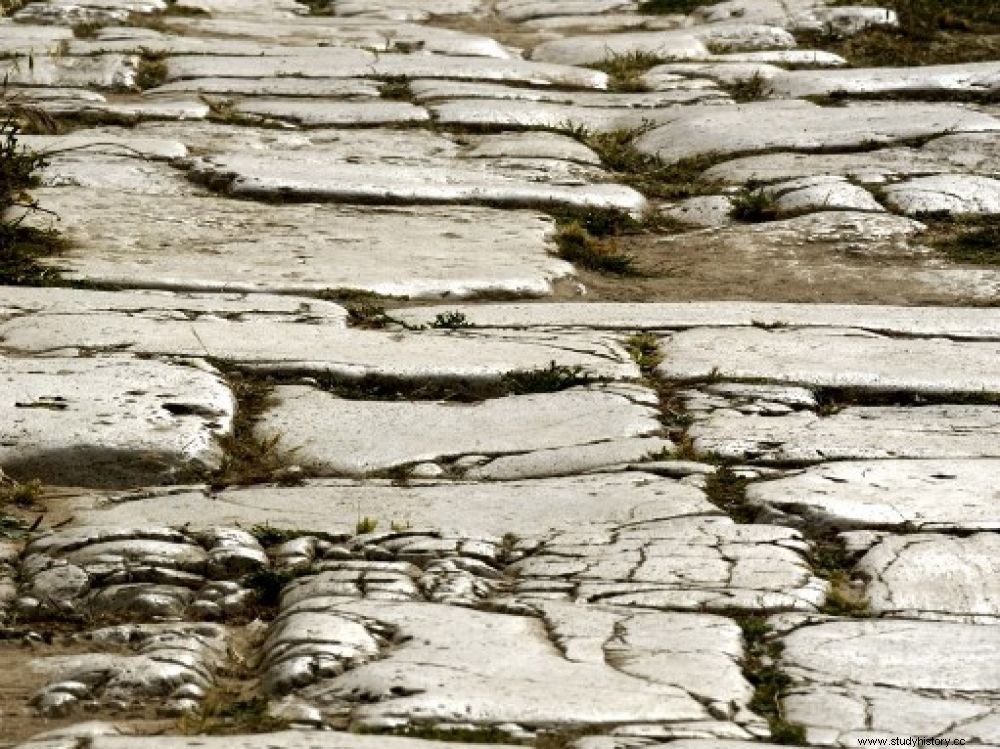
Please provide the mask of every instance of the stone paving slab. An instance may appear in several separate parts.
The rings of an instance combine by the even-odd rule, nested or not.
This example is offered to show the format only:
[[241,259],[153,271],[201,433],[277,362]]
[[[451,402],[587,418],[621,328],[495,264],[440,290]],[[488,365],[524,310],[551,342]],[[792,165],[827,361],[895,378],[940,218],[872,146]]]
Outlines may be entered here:
[[414,124],[430,121],[430,114],[423,108],[403,101],[319,101],[288,98],[256,97],[233,104],[233,111],[243,115],[293,122],[305,126],[372,126]]
[[164,483],[218,467],[223,454],[215,438],[229,433],[235,405],[228,387],[205,365],[186,366],[118,357],[79,359],[51,358],[42,360],[1,358],[3,423],[0,462],[6,472],[26,480],[39,476],[52,483],[116,487],[140,482]]
[[995,490],[1000,473],[1000,460],[875,460],[829,463],[812,467],[796,475],[750,485],[747,489],[747,500],[754,504],[808,524],[841,529],[868,528],[923,531],[984,531],[1000,529],[1000,507]]
[[560,336],[513,332],[503,334],[487,333],[390,332],[267,320],[165,319],[154,312],[141,315],[101,314],[87,315],[69,314],[11,320],[1,326],[4,350],[52,355],[61,351],[88,354],[111,349],[139,355],[202,356],[230,362],[244,368],[265,373],[324,373],[351,380],[369,376],[408,381],[495,383],[507,373],[561,367],[579,367],[583,375],[606,379],[630,379],[639,377],[638,368],[618,341],[594,335]]
[[907,215],[919,215],[925,213],[939,213],[989,215],[1000,214],[1000,180],[971,175],[953,174],[915,178],[886,187],[886,200],[893,208]]
[[875,305],[807,304],[721,301],[717,302],[649,302],[640,304],[611,302],[565,303],[558,302],[439,305],[394,309],[393,316],[412,325],[431,324],[438,315],[454,312],[461,313],[473,328],[490,328],[583,327],[602,330],[658,330],[709,327],[776,327],[783,325],[798,328],[852,328],[880,333],[965,339],[990,340],[1000,339],[1000,310],[978,307],[914,307]]
[[238,524],[248,528],[256,525],[340,536],[353,534],[360,509],[386,529],[395,521],[416,529],[431,529],[444,533],[500,538],[506,532],[522,537],[543,536],[555,529],[601,523],[627,524],[681,516],[718,516],[719,512],[696,487],[644,473],[632,472],[495,483],[480,482],[412,480],[403,486],[384,480],[355,481],[343,479],[311,480],[299,486],[264,486],[236,487],[213,493],[205,487],[179,487],[166,490],[109,495],[87,494],[66,499],[66,504],[84,526],[131,527],[141,523],[186,525],[193,530]]
[[997,366],[1000,348],[993,342],[955,342],[944,339],[924,339],[892,338],[859,330],[833,328],[820,330],[781,328],[770,330],[755,328],[725,329],[702,328],[675,333],[661,341],[664,360],[657,368],[657,375],[667,379],[691,379],[715,376],[738,379],[757,379],[822,387],[849,387],[873,392],[898,390],[923,393],[980,394],[1000,392],[1000,371]]
[[804,70],[784,72],[767,81],[770,93],[791,98],[805,98],[811,96],[845,95],[880,95],[906,93],[932,94],[946,92],[970,94],[987,94],[1000,89],[1000,62],[971,63],[952,65],[936,65],[902,68],[856,68],[832,71],[816,71]]
[[[82,188],[78,190],[60,190],[56,195],[64,199],[88,193],[105,195],[104,201],[128,202],[145,200],[163,206],[166,195],[178,200],[186,196],[203,195],[206,191],[186,178],[182,172],[161,161],[151,161],[131,155],[116,155],[88,150],[64,152],[50,158],[39,174],[40,184],[46,188]],[[28,214],[30,221],[50,224],[59,229],[63,226],[63,216],[33,212]],[[65,218],[72,219],[72,208]],[[40,190],[39,195],[48,191]]]
[[688,431],[697,453],[737,460],[750,460],[781,464],[820,462],[828,460],[857,460],[902,458],[933,459],[1000,458],[1000,442],[997,437],[1000,426],[1000,406],[978,406],[943,405],[904,407],[849,407],[826,417],[807,411],[779,415],[744,414],[723,409],[695,421]]
[[[345,732],[319,732],[312,730],[285,731],[243,735],[207,736],[168,736],[164,735],[152,737],[105,735],[88,736],[86,740],[93,749],[183,749],[272,749],[277,745],[285,749],[433,749],[441,744],[438,740],[378,735],[367,735]],[[19,749],[78,749],[79,744],[75,738],[68,738],[64,744],[57,739],[39,739],[19,745]],[[449,742],[449,747],[456,749],[511,749],[513,745]]]
[[374,98],[379,96],[380,84],[374,79],[338,78],[243,78],[210,77],[179,80],[148,89],[144,93],[148,96],[194,92],[204,94],[259,96],[268,96],[350,98]]
[[[570,389],[560,392],[513,396],[470,404],[435,402],[358,401],[346,399],[306,386],[280,386],[274,390],[273,403],[257,422],[257,433],[264,439],[277,438],[284,449],[293,450],[296,462],[321,475],[361,476],[416,464],[435,462],[451,474],[461,476],[469,466],[454,461],[465,456],[479,456],[481,464],[509,454],[540,453],[538,464],[521,463],[521,471],[511,471],[504,478],[526,478],[569,473],[556,456],[573,461],[573,449],[606,444],[612,454],[591,456],[598,466],[628,462],[614,451],[615,441],[633,437],[650,437],[648,453],[672,448],[672,442],[657,437],[661,430],[654,392],[635,386],[614,385]],[[329,432],[330,423],[338,424],[338,432]]]
[[855,745],[858,738],[916,735],[964,738],[971,743],[995,743],[1000,739],[996,712],[997,694],[1000,689],[994,655],[1000,643],[1000,629],[967,624],[884,620],[846,620],[810,623],[787,616],[788,626],[797,627],[782,637],[781,666],[792,679],[791,691],[781,702],[786,719],[805,725],[810,744],[827,745]]
[[939,534],[916,534],[887,536],[863,556],[854,568],[854,573],[866,581],[865,591],[872,612],[878,615],[909,618],[934,619],[996,624],[1000,609],[1000,535],[988,533],[980,533],[965,537],[956,537]]
[[572,266],[553,256],[553,223],[546,215],[525,211],[500,211],[476,207],[364,208],[308,204],[271,206],[265,211],[250,203],[214,197],[174,197],[168,202],[160,198],[82,190],[38,190],[35,194],[59,219],[41,215],[30,220],[65,229],[72,248],[50,261],[71,278],[128,287],[252,292],[313,293],[337,289],[352,289],[405,297],[444,296],[462,297],[479,292],[505,292],[536,295],[551,293],[553,280],[572,274]]
[[92,86],[103,89],[134,88],[136,70],[139,60],[134,56],[112,55],[100,55],[92,57],[32,56],[30,66],[25,61],[11,60],[0,60],[0,73],[9,83],[14,85],[82,87]]
[[669,163],[704,155],[744,154],[773,149],[809,150],[844,148],[896,143],[907,139],[954,133],[992,131],[1000,129],[1000,119],[952,105],[891,103],[861,104],[844,107],[822,107],[803,101],[767,101],[730,106],[694,107],[680,110],[673,121],[656,127],[637,139],[635,145],[641,152],[658,157]]
[[704,98],[727,99],[727,95],[710,82],[698,80],[680,81],[671,89],[653,92],[619,93],[555,90],[458,81],[436,80],[415,80],[408,83],[415,101],[422,103],[456,99],[484,99],[510,101],[528,101],[607,109],[639,109],[648,115],[647,110],[686,103]]

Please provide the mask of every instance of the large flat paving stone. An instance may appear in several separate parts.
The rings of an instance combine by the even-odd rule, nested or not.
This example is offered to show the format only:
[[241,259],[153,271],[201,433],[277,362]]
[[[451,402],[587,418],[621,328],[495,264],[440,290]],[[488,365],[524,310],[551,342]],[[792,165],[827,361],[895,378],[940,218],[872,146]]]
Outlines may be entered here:
[[[271,749],[278,747],[285,749],[435,749],[441,742],[437,740],[379,735],[367,735],[345,732],[305,730],[288,730],[268,733],[216,736],[168,736],[87,735],[86,739],[94,749]],[[76,738],[68,738],[66,743],[49,743],[60,741],[59,738],[40,738],[20,745],[20,749],[70,749],[76,745]],[[514,745],[449,742],[449,749],[511,749]]]
[[311,480],[297,486],[268,486],[234,487],[215,493],[204,487],[177,487],[155,492],[137,492],[133,494],[84,494],[67,502],[84,525],[132,528],[143,523],[186,525],[193,530],[216,526],[266,526],[338,536],[352,535],[357,523],[359,506],[384,529],[394,522],[459,535],[476,535],[498,539],[508,532],[520,537],[543,536],[554,530],[602,523],[619,525],[686,516],[719,516],[719,512],[696,487],[645,473],[630,472],[507,482],[475,482],[414,480],[399,486],[387,480],[358,481],[343,479]]
[[[856,745],[859,738],[887,738],[912,735],[963,738],[970,743],[995,744],[999,741],[996,698],[1000,692],[1000,674],[995,667],[995,653],[1000,644],[1000,629],[969,624],[886,620],[844,620],[810,623],[804,621],[780,640],[784,646],[779,665],[792,679],[790,693],[782,701],[783,715],[790,721],[805,725],[809,744],[843,746]],[[789,624],[797,621],[788,615]]]
[[729,97],[724,92],[709,81],[696,80],[692,81],[680,80],[671,88],[660,91],[623,93],[612,93],[600,91],[557,90],[539,87],[535,88],[476,82],[419,79],[409,82],[409,87],[415,101],[425,103],[459,99],[472,100],[476,99],[535,102],[568,105],[576,107],[614,109],[639,109],[648,114],[648,110],[705,99],[725,99]]
[[814,525],[846,529],[866,528],[921,531],[983,531],[1000,529],[1000,498],[995,490],[1000,476],[1000,460],[876,460],[829,463],[809,468],[793,476],[752,484],[747,489],[747,500],[781,516]]
[[1000,180],[972,175],[953,174],[915,178],[886,187],[886,200],[894,208],[908,215],[918,215],[924,213],[978,214],[1000,214]]
[[992,533],[980,533],[965,537],[957,537],[940,534],[889,535],[861,557],[853,572],[866,581],[865,592],[872,612],[883,616],[964,621],[995,624],[1000,612],[1000,535]]
[[905,93],[916,94],[935,94],[946,93],[987,95],[1000,89],[1000,62],[985,62],[895,68],[856,68],[840,70],[808,70],[786,71],[770,79],[768,85],[770,93],[795,98],[835,95],[880,95]]
[[215,373],[202,366],[184,366],[147,360],[112,357],[80,359],[0,359],[2,371],[2,441],[0,463],[5,471],[24,480],[39,477],[46,482],[110,487],[141,483],[165,483],[218,467],[223,454],[215,438],[229,433],[236,404],[227,386]]
[[786,303],[712,301],[708,302],[609,302],[571,303],[551,302],[439,305],[394,309],[393,316],[412,325],[432,324],[438,315],[454,312],[462,313],[470,325],[477,328],[583,327],[604,330],[662,330],[707,327],[776,327],[780,325],[814,328],[854,328],[880,333],[985,340],[1000,339],[1000,310],[982,307],[916,307],[877,305],[802,304]]
[[474,207],[432,207],[410,208],[326,206],[311,204],[269,206],[266,212],[250,202],[203,196],[162,198],[97,190],[36,190],[36,198],[59,218],[40,215],[30,220],[65,230],[71,248],[51,261],[66,277],[127,287],[251,292],[312,293],[336,289],[352,289],[399,296],[465,296],[482,291],[537,295],[551,293],[553,280],[572,274],[572,266],[553,255],[553,222],[545,215],[527,211],[503,211]]
[[350,380],[370,376],[409,381],[496,383],[507,373],[561,367],[579,367],[584,375],[604,379],[632,379],[640,372],[619,342],[594,334],[486,333],[394,332],[344,328],[340,325],[309,324],[308,318],[301,321],[203,318],[189,321],[182,316],[165,316],[153,310],[140,314],[95,313],[91,315],[60,314],[15,318],[0,324],[1,350],[56,355],[61,351],[91,354],[110,349],[141,355],[204,356],[230,362],[246,369],[275,373],[323,373]]
[[[437,462],[454,475],[466,473],[467,465],[453,462],[465,456],[479,456],[488,471],[490,460],[518,454],[539,453],[540,461],[519,463],[520,470],[507,470],[502,477],[511,479],[566,474],[588,467],[593,468],[636,460],[631,455],[623,459],[618,452],[620,441],[647,436],[645,452],[650,455],[671,447],[672,443],[657,436],[661,430],[655,393],[636,386],[616,385],[572,388],[561,392],[511,396],[471,404],[350,400],[306,386],[280,386],[274,390],[274,403],[261,417],[256,430],[264,439],[279,438],[281,446],[294,451],[296,461],[319,474],[357,476],[420,463]],[[574,454],[584,449],[589,459],[581,466]],[[330,423],[338,424],[337,432],[329,432]],[[478,476],[484,469],[478,465],[472,473]]]
[[844,107],[822,107],[803,101],[769,101],[729,106],[694,107],[680,110],[673,121],[656,127],[637,139],[635,145],[642,152],[672,163],[699,156],[737,154],[773,149],[816,150],[890,144],[908,139],[953,133],[992,131],[1000,129],[1000,120],[955,105],[893,103],[861,104]]
[[239,114],[271,120],[288,121],[305,126],[371,126],[416,124],[429,121],[431,115],[423,108],[403,101],[323,101],[293,98],[256,97],[234,103],[233,111]]
[[745,414],[722,408],[705,417],[697,418],[688,431],[697,452],[738,460],[756,460],[779,464],[820,462],[828,460],[861,460],[903,458],[926,459],[1000,458],[1000,406],[931,405],[916,407],[848,407],[827,417],[807,410],[779,415]]
[[1000,370],[996,367],[1000,349],[995,342],[955,342],[945,339],[899,339],[851,329],[814,330],[791,328],[774,329],[744,328],[725,330],[704,328],[679,332],[664,339],[661,344],[664,360],[657,368],[657,375],[669,379],[690,379],[714,376],[742,379],[757,379],[822,387],[848,387],[871,391],[897,390],[934,393],[973,394],[1000,392]]
[[0,60],[0,74],[12,85],[84,87],[91,86],[108,89],[134,87],[139,58],[134,56],[112,55],[99,55],[92,57],[33,56],[30,66],[25,61],[11,60]]
[[[625,611],[558,603],[541,604],[537,616],[516,616],[434,604],[379,601],[340,602],[319,592],[313,597],[287,597],[265,646],[265,687],[279,693],[298,686],[294,694],[328,714],[346,715],[353,729],[414,725],[428,727],[461,724],[529,732],[578,725],[611,726],[671,736],[672,724],[730,736],[746,735],[737,723],[760,723],[746,708],[752,690],[738,671],[742,650],[740,630],[732,621],[712,615]],[[306,632],[312,632],[313,647],[296,647]],[[337,661],[355,666],[341,674]],[[359,703],[361,693],[374,698]]]
[[776,526],[737,524],[726,517],[679,517],[635,523],[625,527],[593,525],[584,529],[572,528],[546,537],[527,557],[506,568],[505,575],[515,578],[514,594],[520,600],[559,600],[656,609],[727,612],[815,611],[825,599],[826,583],[813,574],[805,555],[809,547],[797,532]]

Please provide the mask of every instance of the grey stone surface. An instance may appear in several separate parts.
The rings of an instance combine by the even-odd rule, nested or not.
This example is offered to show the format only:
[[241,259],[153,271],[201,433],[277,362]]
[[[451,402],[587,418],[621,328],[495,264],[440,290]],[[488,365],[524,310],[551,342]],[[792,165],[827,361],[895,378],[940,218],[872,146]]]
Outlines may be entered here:
[[368,208],[309,204],[272,206],[265,212],[249,203],[208,196],[162,198],[91,190],[36,190],[36,196],[54,215],[33,216],[31,221],[64,230],[72,248],[52,260],[68,277],[121,286],[186,290],[303,293],[350,289],[413,297],[446,296],[462,297],[479,292],[504,292],[533,295],[550,294],[552,280],[572,274],[572,266],[553,256],[552,222],[542,214],[470,207]]
[[860,559],[853,572],[867,582],[865,588],[871,610],[877,614],[898,617],[954,620],[995,624],[1000,612],[1000,574],[1000,536],[989,533],[980,533],[965,537],[955,537],[938,534],[916,534],[889,536],[878,543]]
[[793,678],[790,691],[781,704],[787,719],[805,725],[809,743],[825,745],[856,743],[858,738],[891,737],[910,734],[947,736],[986,744],[997,743],[996,696],[999,686],[992,659],[1000,636],[998,628],[954,623],[877,620],[803,623],[784,637],[781,666]]
[[850,387],[870,391],[902,390],[915,392],[980,394],[1000,391],[1000,374],[995,365],[1000,351],[993,342],[955,342],[944,339],[899,339],[857,330],[832,328],[821,330],[779,327],[775,329],[747,328],[725,330],[705,328],[676,333],[662,340],[663,360],[656,372],[666,379],[706,378],[712,373],[727,378],[758,379],[825,387]]
[[641,52],[667,59],[678,59],[697,58],[708,54],[707,46],[688,30],[637,32],[588,36],[575,36],[543,43],[533,49],[532,59],[554,63],[581,65],[597,63],[615,56]]
[[1000,62],[986,62],[955,65],[936,65],[901,68],[861,68],[817,71],[809,70],[786,71],[768,81],[770,93],[793,98],[832,95],[861,95],[911,93],[935,94],[944,92],[963,94],[987,94],[1000,89]]
[[[492,459],[512,454],[547,452],[536,462],[521,462],[519,471],[507,466],[503,478],[518,478],[566,473],[575,465],[573,450],[554,453],[555,448],[586,448],[612,440],[659,435],[660,429],[654,392],[633,386],[615,385],[568,389],[562,392],[512,396],[471,404],[347,400],[306,386],[281,386],[274,391],[274,404],[262,417],[256,429],[264,439],[277,438],[305,466],[324,475],[363,475],[428,461],[445,461],[449,464],[463,455],[485,455]],[[650,439],[648,452],[671,448],[669,440]],[[336,433],[329,432],[331,422],[340,425]],[[562,468],[556,456],[570,463]]]
[[214,371],[203,364],[187,366],[119,357],[100,357],[83,359],[53,358],[38,360],[6,357],[2,361],[2,443],[0,463],[9,474],[25,479],[41,475],[49,482],[113,487],[140,482],[160,483],[217,467],[223,455],[216,438],[229,433],[235,406],[230,390]]
[[800,522],[843,529],[862,528],[925,531],[956,531],[997,530],[1000,525],[1000,505],[997,500],[995,488],[1000,469],[1000,460],[873,460],[829,463],[812,467],[790,477],[753,484],[747,488],[747,499],[774,512],[800,518]]
[[821,210],[881,211],[885,210],[867,189],[853,184],[843,177],[829,175],[799,179],[780,183],[762,188],[763,193],[773,199],[777,212],[784,214],[804,213]]
[[636,141],[636,147],[644,153],[657,156],[669,163],[704,155],[742,154],[773,149],[809,150],[866,146],[874,144],[889,144],[911,138],[953,133],[992,131],[1000,129],[1000,121],[990,116],[952,105],[891,103],[861,104],[839,108],[826,108],[802,101],[769,101],[729,106],[696,107],[680,110],[674,120],[654,128]]
[[908,215],[941,212],[955,214],[1000,214],[1000,180],[970,175],[951,174],[912,179],[887,187],[885,193],[887,202],[897,210]]
[[257,97],[235,103],[233,110],[239,114],[293,122],[306,126],[362,126],[404,124],[426,122],[431,118],[426,110],[407,102],[397,101],[318,101],[309,99]]
[[182,487],[166,490],[108,495],[86,494],[68,500],[69,506],[84,524],[125,528],[141,522],[187,524],[194,530],[221,525],[268,526],[340,536],[352,533],[358,520],[358,505],[384,529],[395,523],[409,524],[416,529],[437,529],[443,532],[499,538],[505,533],[529,537],[561,528],[597,523],[622,524],[689,515],[718,515],[718,511],[697,488],[648,474],[632,472],[509,482],[413,481],[397,486],[386,480],[311,480],[299,486],[236,487],[214,493],[203,487]]
[[109,89],[120,87],[130,88],[134,86],[138,58],[133,56],[111,55],[100,55],[93,57],[40,56],[33,56],[30,63],[26,60],[0,60],[0,74],[11,84],[38,86],[92,86]]

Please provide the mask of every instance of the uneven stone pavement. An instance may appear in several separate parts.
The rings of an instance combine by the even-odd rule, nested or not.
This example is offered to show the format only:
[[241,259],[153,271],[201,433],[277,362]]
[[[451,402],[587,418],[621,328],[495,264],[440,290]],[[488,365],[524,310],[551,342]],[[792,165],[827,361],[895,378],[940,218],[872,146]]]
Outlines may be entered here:
[[987,6],[957,0],[914,37],[915,13],[941,13],[935,1],[887,0],[887,8],[803,0],[0,0],[0,170],[0,747],[39,749],[407,749],[535,746],[541,749],[733,749],[848,746],[915,737],[984,748],[1000,746],[1000,54],[1000,20]]

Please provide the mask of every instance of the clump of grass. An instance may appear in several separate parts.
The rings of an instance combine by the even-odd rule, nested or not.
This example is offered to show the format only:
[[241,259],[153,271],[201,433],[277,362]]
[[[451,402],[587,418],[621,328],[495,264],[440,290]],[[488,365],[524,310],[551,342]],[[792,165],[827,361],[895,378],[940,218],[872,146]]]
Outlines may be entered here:
[[660,349],[659,340],[654,333],[647,332],[640,332],[629,337],[626,341],[626,348],[629,354],[638,365],[644,375],[650,376],[663,359]]
[[588,375],[581,366],[570,366],[557,365],[554,361],[546,368],[522,371],[513,371],[504,374],[501,379],[501,387],[506,394],[513,395],[548,392],[556,392],[593,382],[594,378]]
[[368,329],[379,329],[384,328],[391,323],[391,318],[387,315],[385,307],[377,302],[366,299],[361,299],[356,301],[349,302],[345,305],[348,313],[348,318],[353,326]]
[[725,89],[734,100],[738,102],[747,102],[758,101],[766,98],[769,91],[768,83],[766,78],[758,72],[754,72],[749,78],[740,79],[735,82],[725,86]]
[[362,728],[357,732],[365,734],[400,736],[445,742],[457,742],[469,744],[508,744],[511,738],[510,734],[498,728],[490,726],[475,727],[435,725],[412,725],[402,728]]
[[450,311],[437,314],[429,327],[437,329],[460,329],[474,327],[464,313],[457,311]]
[[759,616],[749,616],[736,619],[743,632],[746,648],[743,672],[745,677],[755,689],[749,704],[750,709],[767,720],[771,732],[770,743],[786,745],[805,744],[806,736],[804,727],[790,722],[783,716],[779,700],[792,684],[791,678],[780,670],[777,664],[784,646],[778,641],[770,638],[770,628],[765,619]]
[[204,702],[201,711],[195,715],[182,718],[179,724],[180,733],[187,735],[234,735],[254,733],[265,733],[279,731],[288,728],[289,722],[273,717],[268,712],[268,701],[262,697],[236,698],[210,693]]
[[600,239],[591,234],[582,224],[574,221],[560,225],[555,238],[558,249],[558,257],[589,270],[623,276],[632,276],[639,274],[634,256],[622,251],[615,240],[610,238]]
[[739,476],[730,467],[722,465],[706,479],[705,492],[709,500],[721,508],[738,522],[745,523],[754,522],[757,512],[746,503],[746,488],[751,481],[747,478]]
[[145,90],[157,87],[161,85],[165,82],[168,73],[166,63],[161,59],[157,57],[147,55],[142,58],[137,67],[134,81],[136,86],[141,90]]
[[610,57],[591,66],[594,69],[607,73],[610,79],[610,86],[611,90],[622,92],[639,92],[648,90],[648,86],[641,80],[641,76],[651,68],[664,62],[664,58],[655,54],[642,51],[636,51],[620,54],[614,54]]
[[360,535],[374,533],[378,526],[378,521],[377,519],[366,516],[365,517],[359,518],[355,527],[355,534]]
[[773,195],[761,188],[743,188],[732,200],[732,208],[729,215],[738,220],[748,222],[760,222],[773,220],[779,217],[777,202]]
[[43,494],[43,484],[38,478],[23,483],[10,479],[4,480],[0,479],[0,508],[11,505],[21,508],[31,508],[37,505]]
[[983,220],[979,219],[963,218],[940,221],[935,227],[932,222],[931,244],[934,248],[944,253],[950,262],[983,265],[1000,265],[1000,222],[993,218]]
[[400,76],[387,79],[379,88],[381,98],[390,100],[409,101],[412,99],[412,92],[408,80],[404,77]]
[[837,616],[862,617],[870,615],[869,603],[866,597],[851,585],[851,571],[853,567],[852,561],[844,549],[843,545],[832,539],[821,538],[814,541],[814,570],[817,575],[828,581],[829,588],[822,612]]

